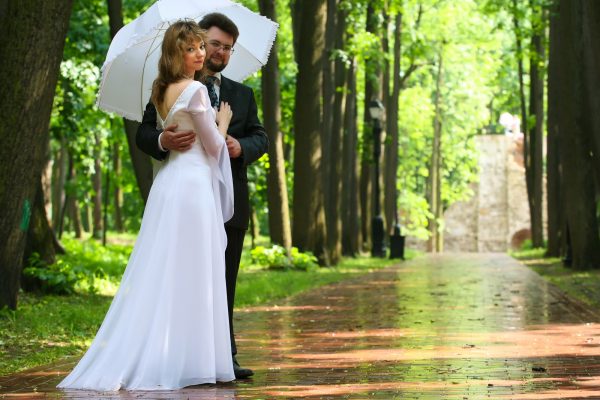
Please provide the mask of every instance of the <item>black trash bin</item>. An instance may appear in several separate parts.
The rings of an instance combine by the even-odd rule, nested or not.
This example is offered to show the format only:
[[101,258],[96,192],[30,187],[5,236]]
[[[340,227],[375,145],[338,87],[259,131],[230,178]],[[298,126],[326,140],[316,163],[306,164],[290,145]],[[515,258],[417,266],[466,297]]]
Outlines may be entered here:
[[390,237],[390,259],[400,258],[400,259],[404,260],[405,236],[401,236],[400,232],[401,232],[400,226],[397,223],[394,228],[394,233]]

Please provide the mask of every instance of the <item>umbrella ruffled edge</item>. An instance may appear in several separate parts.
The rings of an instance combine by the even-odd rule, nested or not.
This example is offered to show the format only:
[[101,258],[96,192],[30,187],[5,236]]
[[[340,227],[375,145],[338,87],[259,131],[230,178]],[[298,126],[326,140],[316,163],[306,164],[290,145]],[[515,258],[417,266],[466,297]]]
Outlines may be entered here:
[[[264,59],[268,61],[276,40],[277,34],[279,27],[279,23],[272,20],[265,16],[258,14],[259,15],[268,21],[273,24],[272,29],[270,36],[269,42],[270,44],[264,54]],[[239,83],[241,83],[246,79],[252,75],[253,75],[259,70],[266,65],[266,63],[261,65],[258,69],[245,75],[240,79]],[[237,6],[245,8],[250,11],[254,13],[253,11],[248,9],[244,6],[236,3]]]
[[261,17],[269,23],[270,23],[272,28],[268,42],[270,44],[264,53],[262,58],[266,60],[264,66],[268,60],[272,50],[274,42],[275,42],[280,24],[261,14],[253,11],[249,9],[243,5],[238,3],[234,3],[236,7],[240,7],[252,13],[256,14]]
[[102,104],[97,98],[96,105],[104,111],[107,112],[115,113],[122,117],[126,118],[126,119],[142,123],[142,118],[138,115],[136,115],[130,112],[122,110],[116,107],[111,106],[106,104]]
[[[105,76],[110,68],[104,68],[104,65],[101,71],[101,76],[99,88],[96,98],[95,104],[99,108],[106,112],[115,113],[123,117],[133,121],[142,122],[142,117],[139,115],[121,109],[102,102],[101,100],[104,90],[103,85]],[[105,64],[106,67],[109,67],[112,63],[110,64]],[[143,110],[141,110],[141,115],[143,115]]]
[[[133,41],[125,48],[119,52],[114,54],[110,59],[106,58],[101,68],[101,72],[103,72],[107,65],[108,65],[123,54],[130,48],[137,45],[145,40],[152,40],[146,36],[142,36],[140,35],[139,39]],[[171,23],[168,21],[164,21],[153,26],[151,30],[147,31],[149,32],[152,30],[160,30],[160,26],[166,23]]]

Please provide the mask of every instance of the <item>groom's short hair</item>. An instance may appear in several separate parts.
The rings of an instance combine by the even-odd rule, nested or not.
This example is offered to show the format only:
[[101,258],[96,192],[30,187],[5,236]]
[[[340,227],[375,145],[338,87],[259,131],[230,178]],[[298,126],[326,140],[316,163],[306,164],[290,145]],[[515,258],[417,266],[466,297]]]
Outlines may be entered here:
[[235,23],[229,18],[225,15],[221,13],[208,13],[200,20],[199,25],[202,29],[207,30],[214,26],[229,34],[234,38],[234,44],[239,36],[239,31]]

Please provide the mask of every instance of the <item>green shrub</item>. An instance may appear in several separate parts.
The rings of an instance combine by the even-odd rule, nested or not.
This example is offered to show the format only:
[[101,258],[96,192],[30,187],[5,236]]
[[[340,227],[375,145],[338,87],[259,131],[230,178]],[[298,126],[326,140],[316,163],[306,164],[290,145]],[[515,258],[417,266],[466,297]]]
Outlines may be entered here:
[[[121,278],[132,248],[130,245],[120,245],[112,244],[105,246],[93,239],[81,240],[65,235],[61,241],[67,254],[57,256],[57,261],[51,265],[47,265],[35,252],[29,259],[23,271],[24,278],[29,284],[27,289],[50,294],[71,294],[75,292],[94,293],[106,291],[107,286],[115,286]],[[109,292],[113,289],[108,287]]]
[[532,250],[534,247],[531,239],[525,239],[521,245],[520,250]]
[[26,279],[36,282],[39,289],[42,293],[63,294],[73,294],[77,286],[81,284],[86,287],[88,292],[92,293],[96,293],[94,282],[96,278],[106,278],[106,273],[100,265],[93,268],[80,264],[75,264],[67,262],[63,259],[58,259],[53,265],[47,265],[40,257],[38,253],[33,253],[28,262],[28,266],[24,268],[23,273]]
[[289,254],[286,251],[284,247],[277,245],[273,245],[270,249],[263,246],[258,246],[250,251],[251,259],[254,264],[274,269],[290,269],[292,268],[304,270],[308,270],[318,266],[317,258],[309,252],[305,253],[300,252],[296,247],[292,247]]
[[290,256],[292,264],[295,268],[306,270],[318,267],[318,259],[311,252],[301,253],[296,247],[292,247],[290,252]]

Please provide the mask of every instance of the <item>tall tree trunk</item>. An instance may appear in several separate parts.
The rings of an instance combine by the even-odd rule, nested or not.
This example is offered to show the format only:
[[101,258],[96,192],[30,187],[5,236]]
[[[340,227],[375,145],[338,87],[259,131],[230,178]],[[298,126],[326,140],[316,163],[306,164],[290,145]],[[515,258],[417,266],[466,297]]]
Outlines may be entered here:
[[[137,147],[135,139],[137,130],[140,123],[123,118],[125,132],[127,139],[129,152],[134,170],[137,184],[144,202],[146,201],[151,187],[153,178],[152,165],[150,157],[144,153]],[[115,36],[119,29],[123,28],[122,4],[122,0],[107,0],[111,40]]]
[[61,136],[60,143],[60,147],[55,161],[53,167],[54,170],[53,175],[52,200],[52,225],[54,229],[58,229],[61,223],[61,212],[64,206],[65,198],[65,186],[67,178],[68,161],[69,157],[65,138]]
[[[373,156],[372,138],[373,134],[373,123],[369,114],[369,105],[372,100],[379,99],[380,95],[381,81],[381,69],[378,60],[370,59],[366,59],[365,64],[364,120],[363,129],[362,152],[360,174],[361,225],[363,244],[367,249],[371,247],[371,222],[373,215],[373,198],[374,194],[372,188],[373,179],[380,179],[380,177],[373,177],[373,165],[374,161]],[[373,2],[369,2],[367,9],[366,26],[366,31],[379,36],[380,31],[378,10],[375,10]]]
[[256,247],[255,246],[256,241],[260,234],[260,225],[258,217],[256,210],[256,208],[253,204],[250,208],[250,224],[251,238],[252,248]]
[[104,174],[105,179],[105,183],[102,191],[103,195],[102,222],[102,245],[106,247],[106,241],[108,226],[108,207],[110,195],[110,173],[107,168]]
[[[58,241],[50,225],[46,212],[44,191],[41,179],[37,186],[36,193],[32,209],[30,224],[28,229],[26,243],[23,255],[23,264],[26,266],[33,253],[37,253],[40,259],[46,266],[54,263],[56,258],[56,254],[65,254],[64,249]],[[40,282],[34,278],[22,276],[23,289],[30,291],[40,288]]]
[[93,192],[94,191],[92,200],[93,204],[93,237],[99,240],[102,236],[103,229],[102,208],[102,147],[101,139],[99,133],[94,134],[95,139],[94,154],[94,173],[92,179]]
[[[77,198],[76,194],[71,192],[66,194],[63,206],[61,209],[58,228],[58,234],[60,238],[62,236],[65,220],[68,217],[72,224],[72,228],[75,233],[76,238],[82,238],[81,223],[81,219],[78,211]],[[76,180],[76,171],[72,155],[68,153],[68,164],[67,169],[68,169],[66,181],[72,189]]]
[[535,229],[533,225],[536,218],[534,217],[535,213],[533,178],[530,137],[529,132],[529,124],[527,112],[527,102],[525,94],[523,50],[523,32],[520,25],[519,16],[519,8],[517,0],[512,0],[512,9],[513,23],[515,35],[516,53],[518,70],[519,88],[519,93],[521,113],[521,128],[524,134],[524,142],[523,151],[525,170],[525,177],[530,215],[530,228],[532,235]]
[[[324,187],[328,196],[327,231],[328,249],[333,264],[337,264],[342,255],[342,219],[340,211],[341,207],[342,173],[342,143],[343,117],[345,93],[344,94],[345,84],[346,68],[341,58],[337,57],[334,64],[333,79],[333,91],[332,96],[333,100],[332,119],[329,144],[330,162],[326,167],[326,174],[329,178],[328,184]],[[339,8],[336,12],[335,24],[334,49],[340,49],[344,48],[344,35],[346,28],[345,19],[347,14],[343,8]]]
[[[560,102],[559,125],[560,155],[563,168],[566,218],[572,254],[572,268],[577,269],[599,268],[600,263],[600,240],[598,234],[598,224],[593,161],[591,154],[593,145],[593,135],[589,112],[588,97],[585,92],[587,85],[585,74],[584,42],[582,32],[584,19],[582,13],[582,0],[560,0],[558,22],[560,55],[558,63],[561,78],[568,75],[569,79],[560,79],[558,97]],[[579,60],[584,62],[573,62]]]
[[85,202],[81,213],[83,217],[82,220],[82,226],[85,231],[90,234],[91,234],[93,229],[92,224],[92,216],[91,207],[89,207],[88,202]]
[[[56,254],[64,254],[64,249],[60,244],[50,224],[47,213],[50,194],[50,189],[49,189],[51,178],[48,173],[50,165],[50,161],[48,159],[47,167],[43,168],[40,179],[36,187],[36,193],[33,205],[30,223],[27,236],[23,258],[23,260],[25,266],[33,253],[37,253],[40,259],[47,265],[54,263]],[[23,283],[27,282],[24,279]]]
[[544,107],[544,70],[545,54],[544,33],[546,24],[544,20],[545,16],[541,6],[535,0],[531,0],[533,33],[531,40],[530,59],[530,85],[529,108],[529,117],[535,119],[534,123],[526,125],[524,131],[528,133],[528,151],[526,170],[531,225],[532,245],[538,248],[544,246],[542,210],[543,206],[542,202],[543,196],[543,129]]
[[78,207],[78,201],[73,195],[70,199],[68,209],[69,215],[72,222],[74,232],[76,238],[82,238],[82,225]]
[[443,48],[439,54],[439,59],[437,71],[435,97],[434,102],[435,112],[433,124],[434,132],[431,161],[428,186],[429,190],[428,196],[430,209],[432,216],[429,220],[429,228],[431,236],[429,242],[429,251],[434,252],[442,252],[442,234],[439,222],[442,216],[441,193],[441,141],[442,127],[441,92],[443,77]]
[[[46,157],[49,137],[48,132],[49,119],[73,0],[49,0],[42,2],[1,2],[0,7],[0,58],[0,108],[5,118],[0,126],[0,136],[3,152],[0,171],[0,207],[2,214],[0,221],[0,296],[0,308],[7,306],[12,309],[16,308],[26,235],[28,229],[37,186]],[[35,43],[36,51],[31,50],[31,43]]]
[[547,255],[553,257],[564,255],[563,242],[565,224],[561,190],[561,169],[559,156],[560,148],[558,127],[559,101],[559,91],[558,86],[561,78],[558,63],[560,58],[558,43],[560,39],[558,35],[556,10],[554,6],[550,13],[550,34],[549,47],[548,84],[547,139],[547,204],[548,226],[547,236],[548,240]]
[[344,115],[344,123],[342,167],[344,173],[342,179],[341,205],[342,223],[342,250],[344,255],[355,256],[359,253],[362,240],[361,236],[359,208],[358,185],[357,147],[358,141],[356,98],[357,93],[356,82],[356,62],[353,58],[347,73],[346,84],[347,90]]
[[52,201],[51,203],[52,195],[52,179],[53,165],[54,163],[51,157],[50,151],[48,151],[48,155],[49,159],[46,165],[43,170],[41,180],[43,195],[45,214],[48,220],[49,226],[52,226],[50,217],[52,212]]
[[112,156],[113,162],[113,169],[115,180],[116,180],[113,186],[114,225],[114,229],[118,232],[122,232],[124,230],[122,210],[123,200],[123,193],[120,187],[119,181],[118,181],[122,173],[122,164],[120,150],[120,145],[117,141],[113,145],[113,152]]
[[[64,188],[64,198],[62,202],[58,219],[58,223],[56,227],[58,231],[58,237],[61,238],[64,231],[65,225],[65,219],[67,215],[68,207],[71,199],[75,197],[75,193],[70,193]],[[75,181],[75,168],[72,154],[69,151],[67,154],[67,175],[65,179],[65,187]]]
[[[269,137],[269,168],[267,178],[267,197],[269,212],[269,227],[271,242],[282,246],[287,249],[291,249],[291,233],[288,198],[283,148],[283,136],[280,129],[281,115],[281,106],[279,80],[278,72],[279,68],[277,48],[277,41],[274,42],[268,62],[263,69],[261,79],[263,116],[265,128]],[[261,14],[277,22],[275,0],[258,0]]]
[[331,135],[334,100],[334,67],[333,54],[335,41],[336,19],[336,6],[337,0],[326,0],[325,50],[323,62],[322,116],[321,133],[322,155],[321,161],[323,196],[327,237],[326,245],[327,249],[327,253],[330,258],[330,262],[335,263],[334,256],[331,252],[331,246],[334,239],[331,234],[335,226],[336,221],[333,220],[333,205],[331,201],[331,193],[330,186],[332,182],[330,174],[331,165],[334,160],[331,159],[331,153],[332,139]]
[[300,39],[302,20],[302,7],[303,3],[302,0],[290,0],[290,12],[292,20],[293,45],[294,53],[294,58],[297,64],[299,60]]
[[598,1],[586,0],[583,3],[583,26],[584,60],[587,98],[589,106],[588,114],[591,119],[592,156],[597,193],[600,189],[600,77],[598,73],[600,70],[600,4]]
[[326,9],[324,0],[297,0],[299,7],[295,7],[302,21],[298,33],[298,74],[296,86],[296,108],[294,118],[295,143],[294,154],[294,166],[293,243],[302,251],[311,251],[325,264],[329,263],[325,251],[326,237],[323,204],[322,173],[321,123],[322,65],[324,50],[325,18]]
[[381,197],[383,204],[382,211],[382,215],[384,222],[384,232],[390,232],[393,225],[393,218],[388,218],[387,208],[390,202],[394,199],[395,195],[388,197],[390,190],[386,185],[388,176],[392,172],[387,170],[390,160],[388,159],[391,155],[389,153],[391,139],[388,133],[390,105],[391,94],[390,85],[393,65],[389,58],[390,48],[389,39],[390,17],[385,3],[382,17],[383,23],[381,31],[382,35],[382,53],[386,55],[383,65],[381,96],[381,101],[385,108],[385,120],[382,129],[381,137],[383,146],[383,153],[381,159],[381,172],[384,178],[379,180],[384,184],[379,186],[382,190]]
[[372,141],[367,139],[372,136],[372,132],[371,124],[362,126],[364,130],[363,134],[362,149],[360,153],[360,161],[358,177],[358,181],[360,214],[361,246],[360,251],[367,251],[371,246],[372,195],[372,181],[373,177],[372,152]]
[[150,156],[144,153],[137,147],[135,138],[139,123],[135,121],[124,119],[125,132],[127,139],[129,152],[140,194],[145,203],[147,200],[153,179],[152,164]]
[[402,15],[399,11],[395,17],[394,40],[392,82],[393,84],[391,94],[387,102],[387,144],[385,147],[385,162],[384,175],[385,201],[384,206],[387,225],[387,232],[392,235],[394,227],[398,222],[397,199],[397,182],[399,134],[398,122],[400,86],[401,37],[402,21]]
[[[521,30],[518,12],[518,5],[517,0],[512,0],[512,4],[513,22],[515,34],[516,53],[518,70],[520,107],[521,111],[521,129],[526,133],[528,128],[527,119],[527,114],[526,110],[527,104],[525,95],[524,76],[523,54],[522,35],[523,34]],[[527,160],[528,156],[527,147],[527,137],[525,134],[525,143],[524,152],[525,164],[527,167]]]

